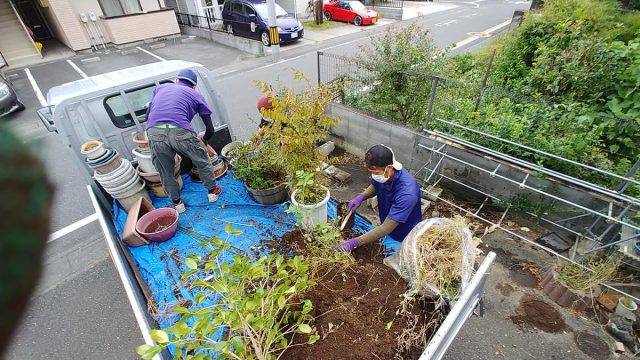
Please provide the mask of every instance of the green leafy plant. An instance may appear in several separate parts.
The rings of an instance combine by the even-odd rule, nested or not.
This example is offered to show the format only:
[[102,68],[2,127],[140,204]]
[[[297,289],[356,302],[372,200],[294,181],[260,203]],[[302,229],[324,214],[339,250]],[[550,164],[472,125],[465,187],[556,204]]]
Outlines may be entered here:
[[262,142],[252,141],[239,147],[236,151],[237,155],[233,165],[233,169],[234,177],[244,179],[248,187],[255,190],[262,190],[274,187],[283,183],[286,179],[286,175],[284,170],[280,163],[276,160],[278,144],[271,139],[267,139]]
[[276,161],[284,170],[291,183],[296,176],[297,171],[314,172],[326,158],[316,148],[317,144],[325,140],[328,136],[330,127],[336,124],[336,118],[326,112],[333,99],[336,89],[333,85],[315,86],[299,72],[294,72],[294,78],[297,83],[304,85],[304,91],[296,92],[294,87],[288,87],[279,85],[274,88],[270,84],[263,82],[256,82],[264,93],[270,96],[273,109],[269,110],[263,110],[263,116],[272,120],[272,125],[264,128],[264,137],[280,144],[274,151]]
[[[194,304],[188,308],[180,306],[173,308],[182,317],[173,326],[160,330],[151,330],[151,337],[158,345],[141,345],[135,351],[145,359],[149,359],[170,345],[175,345],[175,359],[247,359],[272,360],[289,347],[301,343],[315,343],[320,337],[309,324],[313,319],[311,313],[313,306],[310,300],[304,298],[304,293],[316,283],[309,279],[309,263],[298,256],[287,259],[280,255],[263,256],[257,259],[247,256],[234,256],[232,261],[225,261],[223,254],[231,247],[228,242],[214,237],[205,245],[213,249],[204,261],[198,254],[188,255],[184,264],[190,269],[181,278],[190,283],[191,291],[196,291]],[[229,236],[242,234],[240,230],[233,230],[229,224],[225,230]]]
[[292,187],[296,190],[295,197],[297,202],[302,205],[311,205],[316,204],[323,200],[327,195],[327,190],[319,182],[320,175],[315,172],[308,172],[300,170],[296,172]]
[[587,259],[582,264],[591,271],[585,271],[585,269],[571,262],[565,262],[558,268],[559,280],[561,283],[569,288],[590,293],[595,285],[605,283],[614,279],[617,273],[617,270],[620,264],[620,259],[616,257],[606,257],[595,257]]

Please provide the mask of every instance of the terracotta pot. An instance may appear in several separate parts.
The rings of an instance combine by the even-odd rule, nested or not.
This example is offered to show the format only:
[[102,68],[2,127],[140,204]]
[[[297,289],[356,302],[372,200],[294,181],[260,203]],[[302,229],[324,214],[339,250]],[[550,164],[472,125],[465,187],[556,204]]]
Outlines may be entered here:
[[160,242],[166,241],[173,237],[177,231],[179,215],[175,209],[171,208],[159,208],[161,209],[156,209],[146,214],[139,219],[136,225],[136,231],[149,241]]
[[134,247],[148,244],[149,242],[139,234],[136,232],[135,227],[140,217],[155,209],[150,202],[143,197],[140,197],[134,204],[128,212],[128,214],[123,231],[122,240],[129,246]]
[[149,142],[146,137],[146,133],[144,131],[136,133],[133,136],[133,141],[137,146],[137,147],[141,149],[146,149],[142,151],[146,151],[149,147]]

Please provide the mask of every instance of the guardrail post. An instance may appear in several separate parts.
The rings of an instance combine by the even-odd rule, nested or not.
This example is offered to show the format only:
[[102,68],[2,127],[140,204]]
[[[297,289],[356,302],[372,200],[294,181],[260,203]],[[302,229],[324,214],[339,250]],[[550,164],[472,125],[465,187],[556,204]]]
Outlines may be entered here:
[[321,84],[321,71],[320,60],[322,52],[321,51],[317,51],[317,76],[318,86],[322,85]]
[[477,112],[481,102],[483,95],[490,73],[494,59],[496,51],[495,47],[491,52],[489,60],[485,74],[481,84],[479,95],[474,107],[474,112]]
[[204,17],[206,18],[209,31],[211,31],[211,24],[208,16]]
[[424,130],[428,130],[429,128],[429,124],[431,119],[433,107],[433,103],[434,104],[437,91],[437,87],[439,82],[444,80],[438,77],[433,77],[432,80],[432,85],[431,94],[428,106],[428,109],[425,121]]

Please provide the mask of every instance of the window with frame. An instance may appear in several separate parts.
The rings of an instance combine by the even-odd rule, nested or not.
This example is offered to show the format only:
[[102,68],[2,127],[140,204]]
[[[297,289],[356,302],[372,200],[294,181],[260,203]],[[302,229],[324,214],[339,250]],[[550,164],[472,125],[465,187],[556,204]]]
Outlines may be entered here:
[[104,15],[108,17],[120,16],[125,15],[141,13],[142,11],[141,5],[139,0],[98,0],[100,6]]
[[254,15],[255,17],[256,13],[255,11],[252,7],[245,4],[244,7],[244,14],[247,16]]
[[[106,111],[114,125],[119,128],[126,128],[136,125],[134,121],[127,105],[121,94],[115,94],[105,98],[103,102]],[[126,99],[129,103],[139,123],[144,123],[146,119],[145,115],[152,97],[152,93],[157,85],[153,84],[148,86],[126,91],[125,92]],[[171,81],[166,80],[159,83],[170,83]]]

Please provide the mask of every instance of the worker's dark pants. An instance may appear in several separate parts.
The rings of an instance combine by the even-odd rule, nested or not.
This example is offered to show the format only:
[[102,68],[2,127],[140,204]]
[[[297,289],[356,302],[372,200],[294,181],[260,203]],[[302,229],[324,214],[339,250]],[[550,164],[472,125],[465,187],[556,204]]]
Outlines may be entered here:
[[190,158],[193,163],[196,167],[205,187],[209,190],[213,190],[216,185],[212,164],[203,142],[199,139],[195,133],[181,128],[162,128],[152,127],[147,130],[147,135],[149,140],[152,156],[152,160],[154,167],[158,170],[165,193],[174,201],[180,200],[180,192],[179,185],[175,178],[174,169],[176,152]]

